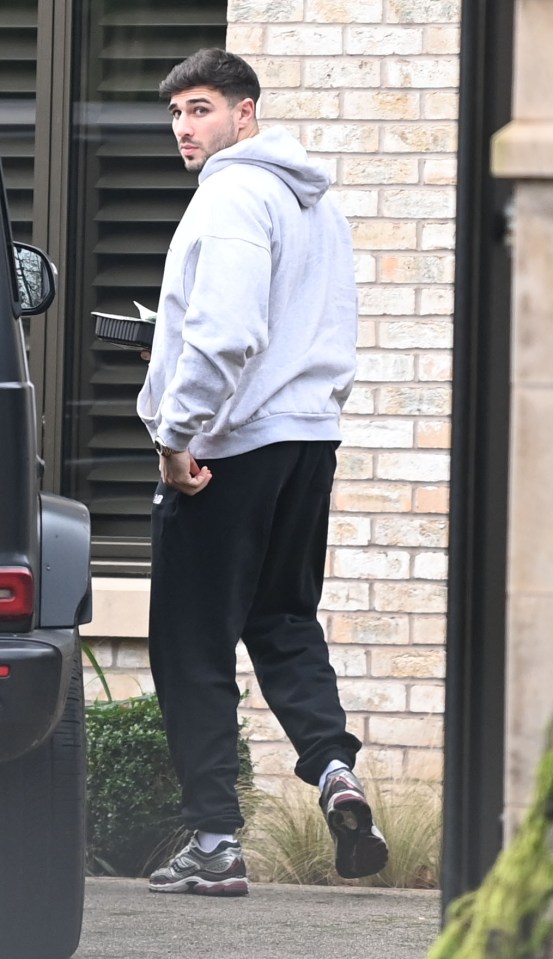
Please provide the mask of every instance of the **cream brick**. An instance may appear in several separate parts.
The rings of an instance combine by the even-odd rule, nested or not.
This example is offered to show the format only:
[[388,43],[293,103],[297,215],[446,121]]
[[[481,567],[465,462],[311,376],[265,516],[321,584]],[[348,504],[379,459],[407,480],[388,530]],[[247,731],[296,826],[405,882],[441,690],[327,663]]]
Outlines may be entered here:
[[417,448],[440,449],[449,449],[451,445],[451,427],[450,422],[446,420],[424,421],[419,420],[416,425],[415,434]]
[[337,478],[342,479],[354,479],[358,480],[371,479],[374,471],[373,466],[373,457],[372,453],[357,449],[351,450],[341,446],[336,457],[338,462],[336,474]]
[[447,514],[449,510],[449,486],[441,485],[443,486],[426,486],[418,487],[415,491],[414,511],[418,513],[442,513]]
[[379,23],[383,16],[383,0],[306,0],[305,7],[305,20],[321,23],[327,22],[342,23],[358,22],[365,23]]
[[369,736],[371,742],[386,745],[397,745],[431,747],[440,747],[443,740],[443,723],[441,717],[435,716],[400,717],[372,716],[369,721]]
[[445,91],[434,91],[423,95],[422,104],[422,113],[423,117],[434,120],[447,119],[457,119],[459,114],[459,96],[457,92]]
[[449,23],[460,20],[460,0],[387,0],[387,18],[390,23]]
[[362,648],[346,647],[342,645],[330,645],[329,652],[330,661],[338,677],[366,677],[367,673],[367,662],[365,649]]
[[411,486],[406,484],[381,484],[365,482],[349,483],[339,481],[335,486],[333,497],[334,508],[347,512],[367,512],[371,513],[384,512],[398,513],[410,511],[412,503],[412,495]]
[[405,517],[375,517],[373,521],[373,541],[376,545],[409,547],[446,548],[448,544],[448,524],[445,518],[421,518],[413,516]]
[[381,91],[374,92],[345,90],[343,97],[343,117],[347,119],[360,119],[373,120],[396,119],[407,120],[418,119],[421,115],[421,102],[419,93],[396,91]]
[[410,453],[399,451],[391,453],[384,452],[378,454],[376,461],[376,475],[378,479],[395,480],[428,481],[432,482],[449,479],[450,456],[446,453],[437,453],[425,451],[414,451]]
[[369,220],[352,223],[352,238],[354,247],[372,250],[407,250],[416,249],[417,243],[416,226],[415,222],[392,220],[386,220],[379,218],[374,220]]
[[329,526],[328,541],[329,545],[367,545],[371,539],[371,520],[363,517],[348,518],[338,514],[331,514],[329,521]]
[[409,575],[410,556],[406,551],[394,550],[380,550],[367,547],[365,549],[343,548],[336,548],[333,553],[333,572],[335,576],[352,579],[407,579]]
[[421,28],[409,28],[384,25],[370,27],[351,27],[346,31],[345,46],[345,53],[367,56],[384,57],[392,55],[398,55],[421,54],[423,47],[423,32]]
[[430,714],[437,713],[443,713],[445,704],[445,690],[442,684],[418,684],[412,686],[409,691],[409,708],[411,712]]
[[[376,274],[376,259],[372,254],[364,252],[358,252],[354,253],[355,273],[356,283],[374,282]],[[372,332],[371,343],[364,342],[362,345],[358,340],[359,345],[371,346],[375,343],[374,328],[374,323],[370,323],[370,327]]]
[[446,640],[447,620],[446,616],[421,615],[423,616],[413,616],[411,620],[413,643],[423,645],[445,645]]
[[456,25],[441,25],[439,26],[428,26],[424,32],[424,53],[429,54],[447,55],[448,54],[459,54],[460,50],[460,28]]
[[409,283],[413,284],[434,283],[452,283],[454,276],[454,257],[449,254],[407,254],[395,253],[381,256],[377,262],[377,275],[382,283]]
[[250,54],[259,54],[263,53],[264,49],[265,27],[261,26],[246,24],[229,23],[227,29],[226,49],[242,56],[246,57]]
[[257,742],[281,742],[286,740],[286,734],[271,711],[267,709],[263,710],[244,707],[240,707],[239,712],[239,718],[246,720],[247,724],[245,730],[247,738],[250,743]]
[[[154,691],[153,680],[149,670],[137,670],[133,672],[121,672],[110,670],[106,677],[111,695],[115,701],[123,701],[143,695]],[[97,701],[105,701],[107,697],[96,674],[86,670],[83,676],[86,702]]]
[[417,158],[403,157],[393,157],[377,157],[355,158],[345,157],[343,161],[343,184],[359,185],[374,184],[416,184],[419,180],[419,164]]
[[447,591],[445,586],[432,583],[392,583],[373,583],[374,610],[385,612],[441,613],[446,611],[447,605]]
[[305,119],[325,119],[337,118],[340,114],[339,93],[299,92],[285,91],[287,92],[262,92],[260,107],[263,118],[280,119],[294,117]]
[[116,666],[122,669],[136,669],[140,668],[149,669],[149,658],[147,642],[143,641],[141,642],[122,642],[118,644],[116,656]]
[[383,86],[388,87],[401,88],[405,87],[426,89],[445,88],[457,88],[459,80],[459,61],[457,57],[441,57],[437,58],[419,57],[406,59],[390,59],[383,65]]
[[[375,347],[377,342],[376,333],[376,320],[360,315],[358,322],[358,330],[357,345],[359,349],[366,349]],[[376,271],[376,261],[375,263],[375,273]]]
[[[452,315],[454,308],[454,292],[453,288],[445,289],[435,288],[422,289],[420,297],[420,309],[419,311],[421,315]],[[454,260],[452,260],[452,271],[453,269]],[[435,346],[441,345],[436,343]]]
[[248,62],[257,73],[262,90],[273,87],[298,88],[301,84],[301,60],[287,57],[248,56]]
[[378,190],[358,190],[336,189],[332,193],[332,197],[345,216],[353,218],[358,217],[371,217],[376,216],[378,205]]
[[412,448],[414,444],[414,424],[410,421],[378,419],[370,420],[362,416],[352,417],[344,415],[341,422],[342,435],[346,444],[353,447],[364,446],[375,449],[382,448],[386,449],[395,448]]
[[[296,28],[291,28],[287,26],[268,26],[265,41],[265,52],[270,55],[303,56],[310,56],[315,50],[319,56],[342,54],[342,27],[334,25],[322,25],[314,27],[303,24]],[[280,4],[274,4],[276,9]]]
[[366,790],[370,800],[374,780],[399,780],[403,777],[404,757],[404,750],[400,748],[381,749],[366,747],[361,753],[357,761],[355,769],[356,774],[366,785]]
[[250,658],[246,648],[242,641],[240,640],[236,649],[236,663],[237,673],[251,673],[252,669],[252,666]]
[[448,571],[448,558],[446,554],[437,552],[419,553],[414,558],[413,570],[415,578],[419,579],[436,580],[446,580]]
[[374,389],[356,384],[355,384],[344,408],[346,413],[351,414],[367,415],[374,413]]
[[405,645],[409,643],[409,619],[407,615],[388,616],[371,613],[357,613],[353,614],[337,613],[333,617],[331,627],[332,642],[343,644],[361,643],[369,646],[376,645]]
[[405,768],[405,775],[407,779],[440,783],[443,778],[443,751],[439,748],[434,749],[409,749],[406,751]]
[[422,225],[421,234],[421,250],[454,249],[455,243],[455,223],[452,219],[451,221],[442,223],[427,223]]
[[389,682],[373,682],[369,680],[355,679],[342,679],[338,684],[341,703],[345,711],[401,712],[406,709],[407,701],[406,687],[402,684]]
[[371,657],[371,676],[401,679],[414,678],[426,678],[435,679],[442,678],[445,674],[445,658],[443,650],[404,649],[398,650],[382,648],[372,650]]
[[365,88],[378,87],[380,83],[380,61],[363,58],[350,57],[333,57],[325,60],[308,57],[304,63],[304,82],[306,87],[325,88]]
[[[109,668],[114,665],[115,661],[117,646],[111,640],[105,639],[99,639],[87,638],[85,641],[97,661],[99,666],[103,668]],[[90,661],[83,648],[83,662],[84,666],[91,665]]]
[[330,124],[307,124],[302,133],[302,141],[307,150],[327,152],[336,152],[375,153],[378,149],[378,128],[374,125],[363,123],[342,123],[338,122]]
[[457,146],[457,125],[451,121],[444,122],[428,121],[424,124],[410,123],[398,123],[391,125],[383,125],[381,132],[381,141],[380,145],[383,152],[400,153],[404,152],[413,153],[455,153]]
[[455,192],[452,188],[442,189],[427,186],[421,189],[416,189],[409,187],[402,189],[384,189],[381,193],[381,214],[386,217],[409,218],[413,217],[419,220],[452,218],[455,213]]
[[357,364],[357,380],[361,382],[382,382],[389,383],[393,381],[400,382],[414,380],[414,357],[404,354],[398,354],[391,352],[373,352],[359,353]]
[[359,582],[343,582],[327,579],[324,585],[322,597],[320,605],[322,610],[359,610],[368,609],[369,601],[369,589],[368,584]]
[[396,385],[394,386],[384,386],[379,389],[377,395],[377,407],[378,413],[383,415],[442,416],[450,413],[451,405],[451,390],[447,387],[430,387],[418,385],[412,386]]
[[418,349],[450,349],[452,345],[452,339],[453,333],[451,320],[423,320],[419,319],[409,320],[403,320],[398,318],[388,322],[382,321],[379,326],[378,346],[387,349],[409,350]]
[[297,760],[297,756],[292,746],[286,742],[260,742],[252,741],[250,745],[251,756],[256,776],[277,775],[281,777],[291,776]]
[[427,159],[423,165],[423,183],[430,185],[455,185],[457,177],[457,161],[456,157]]
[[442,352],[433,352],[418,356],[418,378],[422,381],[442,381],[451,380],[452,374],[452,356],[444,351]]
[[260,23],[280,21],[289,23],[296,21],[301,22],[303,18],[303,0],[279,0],[278,4],[270,0],[228,0],[227,13],[227,19],[229,23],[238,22],[255,22]]
[[415,288],[404,286],[374,286],[359,289],[359,308],[360,314],[379,316],[384,315],[392,316],[396,315],[400,316],[414,313],[415,308],[416,294]]

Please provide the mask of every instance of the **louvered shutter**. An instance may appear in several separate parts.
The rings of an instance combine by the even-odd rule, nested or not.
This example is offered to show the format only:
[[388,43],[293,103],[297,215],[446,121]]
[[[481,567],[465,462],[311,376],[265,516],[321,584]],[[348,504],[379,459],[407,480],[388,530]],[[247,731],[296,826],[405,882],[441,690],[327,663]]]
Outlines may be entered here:
[[75,35],[82,37],[83,49],[75,51],[80,74],[75,95],[71,217],[71,249],[75,250],[74,275],[70,280],[69,302],[74,304],[74,316],[67,318],[68,354],[66,419],[68,443],[66,491],[87,503],[91,510],[96,568],[108,572],[115,561],[126,558],[128,570],[144,571],[152,496],[158,476],[157,461],[148,436],[135,413],[136,397],[146,370],[138,354],[102,343],[94,338],[91,310],[134,315],[133,299],[156,309],[165,254],[174,230],[196,186],[197,178],[187,174],[177,153],[165,103],[159,104],[158,84],[175,63],[202,46],[225,46],[226,2],[207,0],[201,3],[118,0],[81,6]]
[[8,199],[15,237],[20,240],[30,242],[32,234],[33,196],[33,172],[36,72],[37,26],[37,0],[3,0],[0,4],[0,148],[8,194]]

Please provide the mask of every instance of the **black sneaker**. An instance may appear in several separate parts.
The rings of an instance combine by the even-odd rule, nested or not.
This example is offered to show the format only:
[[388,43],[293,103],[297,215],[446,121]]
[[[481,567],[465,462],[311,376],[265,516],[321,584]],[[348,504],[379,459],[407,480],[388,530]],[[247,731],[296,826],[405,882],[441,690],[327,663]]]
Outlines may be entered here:
[[380,872],[384,867],[388,859],[388,848],[383,836],[374,824],[370,807],[366,799],[361,785],[350,769],[342,768],[328,774],[319,803],[324,814],[335,845],[336,855],[336,871],[344,878],[359,878]]
[[155,871],[150,877],[149,890],[153,892],[176,893],[187,893],[199,895],[226,896],[240,896],[247,895],[249,891],[245,865],[240,844],[236,842],[222,841],[210,854],[202,851],[194,834],[185,847],[165,866]]

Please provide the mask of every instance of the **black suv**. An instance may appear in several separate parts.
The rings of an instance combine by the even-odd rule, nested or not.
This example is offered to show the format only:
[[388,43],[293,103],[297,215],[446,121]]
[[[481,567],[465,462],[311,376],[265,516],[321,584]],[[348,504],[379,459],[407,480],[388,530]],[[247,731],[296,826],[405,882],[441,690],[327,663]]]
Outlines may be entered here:
[[31,246],[13,243],[0,163],[0,727],[0,954],[7,959],[68,959],[78,946],[82,919],[85,848],[85,738],[81,654],[77,625],[91,620],[89,512],[82,504],[40,492],[41,462],[37,456],[34,393],[28,372],[21,317],[45,311],[56,293],[54,271],[45,254]]

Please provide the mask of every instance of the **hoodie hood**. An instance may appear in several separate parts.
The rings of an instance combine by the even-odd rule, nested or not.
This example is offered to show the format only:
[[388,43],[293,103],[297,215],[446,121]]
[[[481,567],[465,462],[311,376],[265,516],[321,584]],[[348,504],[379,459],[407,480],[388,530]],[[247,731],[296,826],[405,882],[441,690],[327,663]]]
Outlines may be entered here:
[[302,145],[282,127],[272,127],[252,137],[241,141],[219,152],[209,158],[199,176],[199,183],[228,165],[242,163],[265,168],[280,178],[295,194],[302,207],[314,206],[329,189],[330,179],[325,170],[311,161]]

